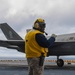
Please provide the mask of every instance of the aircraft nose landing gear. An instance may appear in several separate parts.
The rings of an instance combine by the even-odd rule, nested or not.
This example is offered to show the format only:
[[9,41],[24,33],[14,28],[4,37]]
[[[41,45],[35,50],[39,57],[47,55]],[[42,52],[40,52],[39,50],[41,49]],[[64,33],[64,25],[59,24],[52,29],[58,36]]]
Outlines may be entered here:
[[57,59],[57,63],[58,67],[62,67],[64,65],[64,61],[61,59]]

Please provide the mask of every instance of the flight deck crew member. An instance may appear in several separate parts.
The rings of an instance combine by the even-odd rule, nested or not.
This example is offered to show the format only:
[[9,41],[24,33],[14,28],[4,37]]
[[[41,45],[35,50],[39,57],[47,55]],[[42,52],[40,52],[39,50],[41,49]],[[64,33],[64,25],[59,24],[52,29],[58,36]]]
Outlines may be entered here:
[[53,35],[47,40],[47,39],[44,34],[45,32],[46,23],[45,22],[43,19],[39,18],[40,19],[37,19],[34,23],[33,29],[28,32],[25,37],[25,51],[28,64],[29,69],[28,67],[29,73],[28,75],[43,75],[44,67],[43,65],[45,56],[47,55],[48,49],[47,48],[49,47],[54,43],[56,35],[55,34],[51,34]]

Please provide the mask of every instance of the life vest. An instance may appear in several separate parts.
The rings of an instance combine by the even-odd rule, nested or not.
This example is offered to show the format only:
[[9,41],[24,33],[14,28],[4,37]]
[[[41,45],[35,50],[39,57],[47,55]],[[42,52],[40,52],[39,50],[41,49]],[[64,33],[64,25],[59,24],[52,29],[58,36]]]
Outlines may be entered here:
[[29,58],[36,57],[40,57],[43,52],[44,56],[46,56],[48,51],[48,49],[40,46],[36,41],[35,36],[38,32],[39,33],[43,34],[43,33],[37,30],[33,30],[29,31],[25,37],[25,49],[26,57]]

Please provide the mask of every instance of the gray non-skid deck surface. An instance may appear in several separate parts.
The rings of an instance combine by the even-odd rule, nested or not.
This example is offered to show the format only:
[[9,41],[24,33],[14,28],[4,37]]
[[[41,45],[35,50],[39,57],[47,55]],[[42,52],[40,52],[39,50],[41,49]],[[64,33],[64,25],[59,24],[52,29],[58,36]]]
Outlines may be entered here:
[[[55,66],[50,66],[45,68],[44,73],[44,75],[75,75],[75,66],[69,65],[65,66],[61,68],[58,67],[54,65]],[[28,72],[28,68],[24,66],[25,67],[21,66],[23,67],[19,66],[0,66],[0,75],[29,75],[27,74]]]

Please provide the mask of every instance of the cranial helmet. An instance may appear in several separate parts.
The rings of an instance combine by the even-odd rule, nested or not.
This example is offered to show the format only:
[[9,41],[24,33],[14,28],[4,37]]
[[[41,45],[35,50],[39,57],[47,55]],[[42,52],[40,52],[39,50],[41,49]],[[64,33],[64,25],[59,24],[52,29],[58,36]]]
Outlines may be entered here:
[[36,29],[42,31],[40,32],[44,32],[45,26],[46,28],[46,24],[44,20],[45,19],[38,18],[40,19],[37,19],[34,23],[33,29]]

